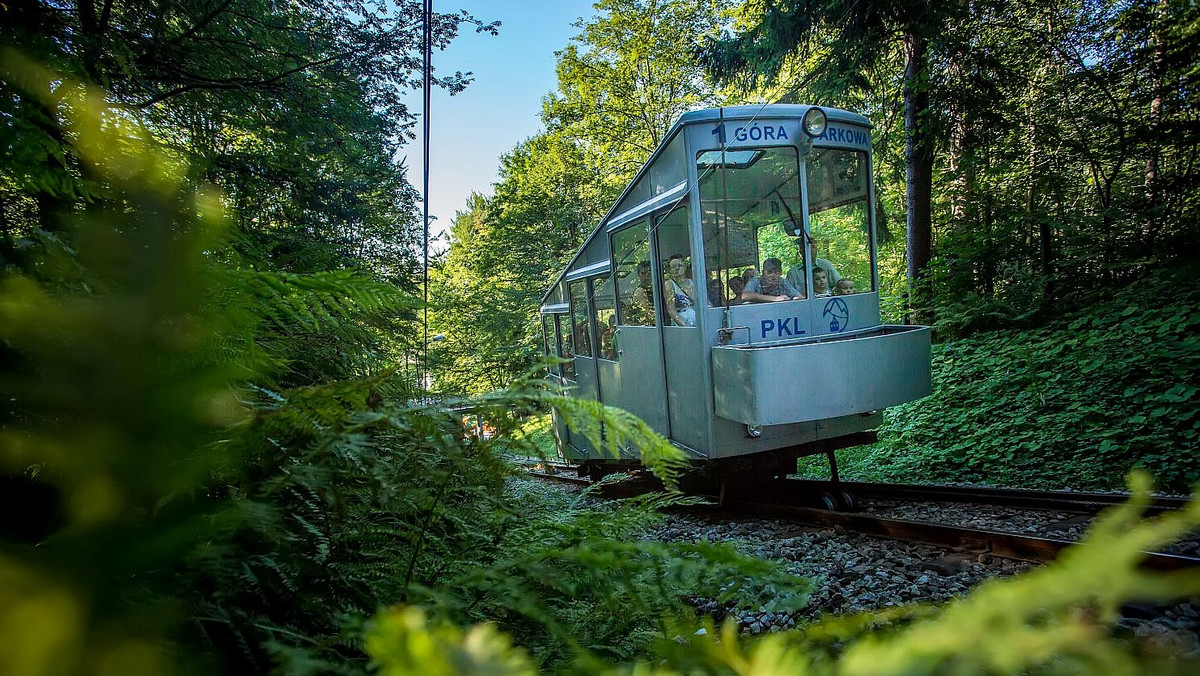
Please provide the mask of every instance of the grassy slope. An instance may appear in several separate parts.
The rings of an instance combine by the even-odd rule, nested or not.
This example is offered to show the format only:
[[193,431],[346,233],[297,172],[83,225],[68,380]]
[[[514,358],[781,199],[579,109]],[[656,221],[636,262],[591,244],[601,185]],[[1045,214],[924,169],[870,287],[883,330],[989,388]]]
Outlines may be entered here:
[[[1092,489],[1120,488],[1129,469],[1143,466],[1155,476],[1160,490],[1187,491],[1200,480],[1200,334],[1200,269],[1195,266],[1163,272],[1122,290],[1096,298],[1082,311],[1064,314],[1035,329],[994,331],[935,346],[933,356],[934,393],[922,400],[888,410],[878,444],[840,453],[840,468],[847,479],[908,482],[933,481],[966,481],[1025,487]],[[802,464],[801,471],[819,472],[819,464]]]

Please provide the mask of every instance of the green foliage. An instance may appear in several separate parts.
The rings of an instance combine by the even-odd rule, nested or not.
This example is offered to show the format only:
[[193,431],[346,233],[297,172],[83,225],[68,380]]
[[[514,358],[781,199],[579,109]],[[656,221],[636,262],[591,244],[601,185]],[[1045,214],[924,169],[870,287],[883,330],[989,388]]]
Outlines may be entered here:
[[656,543],[636,539],[651,525],[661,519],[662,508],[695,501],[675,496],[650,496],[621,503],[587,506],[583,496],[547,493],[544,488],[527,487],[516,494],[526,518],[511,524],[504,540],[497,543],[497,557],[491,565],[470,571],[429,594],[435,610],[463,622],[493,621],[536,654],[542,663],[556,666],[596,664],[600,660],[629,660],[645,652],[653,641],[681,622],[694,622],[694,613],[686,601],[692,597],[713,598],[732,606],[755,607],[774,601],[782,611],[802,607],[807,597],[808,581],[788,575],[780,564],[741,557],[728,545],[704,543],[689,545]]
[[458,214],[452,230],[450,251],[430,274],[431,326],[448,338],[430,351],[440,390],[462,393],[481,393],[500,388],[529,368],[540,352],[540,330],[536,320],[538,302],[546,287],[577,248],[585,234],[608,206],[600,171],[587,165],[580,147],[558,133],[545,133],[527,140],[502,159],[501,178],[491,199],[474,196],[466,211]]
[[[1013,578],[985,582],[969,596],[936,609],[909,607],[819,621],[796,631],[748,640],[737,636],[733,623],[687,640],[662,640],[653,660],[621,665],[603,662],[571,665],[570,673],[679,674],[945,674],[1185,674],[1196,668],[1196,659],[1159,651],[1137,651],[1111,633],[1122,604],[1131,600],[1166,601],[1200,593],[1200,574],[1190,570],[1155,574],[1137,568],[1144,551],[1158,549],[1200,525],[1200,500],[1193,500],[1187,511],[1148,520],[1140,519],[1149,501],[1149,480],[1135,474],[1132,487],[1136,496],[1130,503],[1111,510],[1093,526],[1084,543],[1064,553],[1058,562]],[[377,620],[368,647],[387,673],[413,673],[427,659],[442,673],[467,674],[484,671],[477,659],[492,659],[500,673],[536,673],[519,649],[513,649],[488,626],[474,627],[465,639],[458,630],[426,629],[421,612],[413,608],[388,611]],[[430,654],[429,645],[440,645],[448,655],[458,656],[459,666]]]
[[512,647],[512,640],[488,624],[476,625],[465,632],[447,623],[431,626],[424,614],[417,607],[387,611],[374,618],[367,641],[367,648],[379,663],[384,676],[449,676],[457,674],[489,674],[495,676],[520,676],[537,673],[535,666],[523,650]]
[[1200,481],[1200,408],[1196,404],[1200,358],[1200,313],[1194,266],[1162,270],[1114,294],[1098,293],[1079,300],[1084,309],[1062,316],[1037,329],[996,331],[938,345],[934,352],[934,394],[924,399],[887,410],[877,446],[845,453],[841,467],[847,477],[895,481],[978,481],[1006,485],[1116,489],[1114,478],[1136,466],[1149,470],[1164,489],[1179,492]]
[[543,118],[552,129],[565,131],[584,147],[612,187],[620,189],[647,160],[676,119],[686,111],[713,104],[712,87],[706,83],[702,70],[690,50],[691,40],[680,40],[680,36],[700,37],[715,35],[720,29],[727,0],[600,0],[594,4],[595,16],[579,25],[582,31],[558,56],[558,91],[545,98]]
[[480,393],[501,387],[530,367],[539,355],[540,328],[535,320],[538,300],[682,112],[713,102],[712,93],[681,35],[709,34],[717,30],[725,0],[646,2],[639,0],[607,0],[596,4],[596,15],[579,25],[581,32],[558,56],[558,90],[546,96],[542,120],[547,129],[518,145],[501,159],[500,176],[492,199],[473,196],[454,222],[449,253],[433,274],[431,324],[449,338],[434,353],[438,387],[449,392]]
[[[436,407],[409,407],[387,396],[394,376],[369,354],[375,338],[342,327],[370,327],[407,304],[395,288],[345,272],[305,275],[229,269],[221,258],[223,212],[212,188],[193,189],[180,166],[137,126],[112,115],[98,91],[67,80],[47,106],[68,123],[77,154],[100,190],[59,232],[29,243],[28,272],[7,269],[0,285],[0,335],[4,357],[0,460],[6,482],[43,499],[6,513],[0,550],[0,671],[20,676],[61,673],[366,673],[363,622],[383,604],[428,598],[452,616],[476,616],[485,610],[517,628],[556,623],[562,635],[583,635],[566,624],[606,608],[616,621],[596,624],[595,641],[637,646],[667,603],[704,591],[739,598],[764,589],[748,579],[772,569],[718,548],[695,548],[683,559],[667,548],[609,543],[610,536],[634,537],[665,501],[636,503],[608,515],[529,509],[505,482],[512,469],[499,459],[500,443],[468,436],[458,413]],[[647,465],[667,475],[684,462],[681,453],[626,413],[576,401],[531,380],[514,392],[492,394],[475,403],[481,416],[505,421],[501,412],[551,406],[602,448],[645,447]],[[276,384],[315,376],[296,373],[299,332],[319,335],[348,356],[339,363],[313,363],[324,382],[287,387]],[[563,616],[546,600],[545,566],[574,569],[575,587],[593,589]],[[18,514],[49,512],[40,531],[19,535]],[[558,659],[582,659],[597,648],[584,644]]]

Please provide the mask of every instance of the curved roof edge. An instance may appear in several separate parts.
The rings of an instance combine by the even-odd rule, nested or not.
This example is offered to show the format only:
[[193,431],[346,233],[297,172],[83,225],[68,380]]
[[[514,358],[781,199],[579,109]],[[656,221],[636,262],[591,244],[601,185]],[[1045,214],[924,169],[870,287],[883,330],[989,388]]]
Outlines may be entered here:
[[818,107],[825,112],[829,120],[856,124],[871,127],[869,120],[864,115],[836,108],[803,104],[758,104],[750,105],[729,106],[721,108],[713,108],[687,112],[681,115],[674,126],[704,122],[719,121],[722,117],[726,120],[742,120],[776,116],[801,117],[811,108]]

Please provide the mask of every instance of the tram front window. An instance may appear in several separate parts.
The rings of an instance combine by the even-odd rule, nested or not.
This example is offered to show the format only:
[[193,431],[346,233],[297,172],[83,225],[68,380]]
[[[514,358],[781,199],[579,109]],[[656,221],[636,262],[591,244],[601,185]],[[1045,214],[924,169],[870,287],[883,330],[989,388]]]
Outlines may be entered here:
[[[765,262],[774,259],[785,273],[796,267],[803,271],[803,253],[794,245],[794,235],[799,234],[803,217],[801,202],[797,152],[792,146],[731,151],[709,150],[697,155],[705,261],[712,304],[736,303],[745,298],[756,302],[766,298],[792,298],[803,295],[803,288],[788,294],[782,286],[779,294],[743,293],[743,289],[752,276],[762,271]],[[761,280],[751,286],[756,289],[763,284]]]
[[869,166],[866,152],[837,149],[817,149],[808,157],[806,175],[809,197],[810,238],[808,249],[815,264],[813,270],[825,269],[830,295],[841,295],[873,291],[870,254]]

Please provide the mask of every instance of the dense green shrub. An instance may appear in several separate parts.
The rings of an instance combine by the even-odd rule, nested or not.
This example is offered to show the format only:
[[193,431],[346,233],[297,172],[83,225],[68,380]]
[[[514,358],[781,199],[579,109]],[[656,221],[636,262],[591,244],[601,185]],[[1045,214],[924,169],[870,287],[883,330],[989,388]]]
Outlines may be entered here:
[[876,446],[845,452],[842,465],[847,477],[897,481],[976,481],[1027,487],[1094,489],[1116,489],[1130,469],[1140,467],[1151,472],[1162,489],[1184,493],[1200,479],[1200,293],[1195,265],[1163,270],[1117,292],[1098,293],[1082,303],[1084,309],[1064,314],[1039,328],[988,332],[934,346],[933,394],[921,400],[887,410]]
[[[571,673],[662,675],[673,674],[819,675],[1054,674],[1103,675],[1189,674],[1199,666],[1197,656],[1180,656],[1165,646],[1134,646],[1111,631],[1122,604],[1130,600],[1163,601],[1200,593],[1200,572],[1182,571],[1170,574],[1148,573],[1136,567],[1143,551],[1157,548],[1200,525],[1200,501],[1194,502],[1187,512],[1149,521],[1139,520],[1149,496],[1147,477],[1135,476],[1136,500],[1113,510],[1092,527],[1086,543],[1066,552],[1059,562],[1012,579],[987,581],[969,596],[937,608],[913,606],[820,621],[794,631],[749,639],[738,636],[731,622],[718,633],[711,631],[659,643],[652,657],[633,664],[577,664]],[[511,639],[485,624],[464,631],[429,619],[417,608],[395,608],[378,616],[371,624],[367,647],[387,676],[414,674],[535,674],[539,671],[523,650],[512,647]]]
[[[363,673],[372,670],[363,648],[365,620],[389,603],[422,602],[455,623],[490,618],[536,645],[538,658],[558,665],[634,655],[694,593],[760,605],[768,588],[792,589],[792,605],[803,604],[807,581],[787,579],[776,565],[744,559],[725,547],[674,547],[635,542],[663,501],[637,501],[602,513],[547,501],[509,481],[513,469],[499,458],[507,441],[476,439],[464,429],[461,413],[442,405],[414,406],[404,386],[373,352],[383,319],[412,305],[397,289],[353,273],[267,273],[235,267],[219,194],[185,179],[186,173],[136,122],[106,106],[101,92],[66,79],[45,103],[59,113],[95,186],[92,198],[55,233],[33,232],[9,244],[27,255],[0,271],[0,469],[7,507],[0,521],[0,674]],[[628,413],[565,397],[534,379],[469,403],[507,434],[521,413],[553,407],[599,448],[639,447],[646,465],[664,474],[686,462],[682,454]],[[35,529],[22,527],[30,512],[48,512]],[[343,359],[313,358],[314,341]]]

